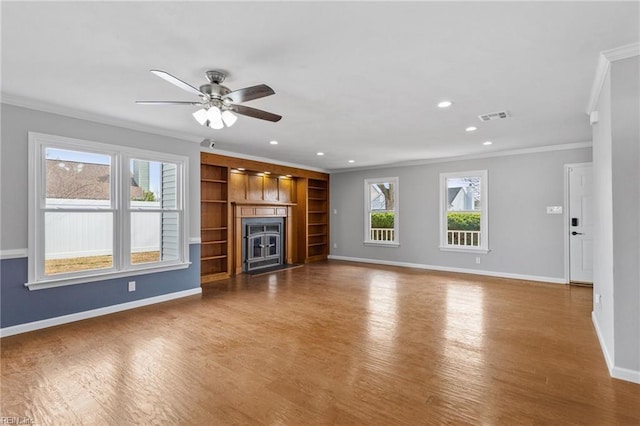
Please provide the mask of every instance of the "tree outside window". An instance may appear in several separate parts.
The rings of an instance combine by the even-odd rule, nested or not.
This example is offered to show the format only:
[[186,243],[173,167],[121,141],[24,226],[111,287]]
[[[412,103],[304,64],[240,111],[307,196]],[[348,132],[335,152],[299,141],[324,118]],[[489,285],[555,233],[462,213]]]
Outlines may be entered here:
[[398,240],[398,178],[385,178],[383,179],[369,179],[365,181],[366,206],[365,229],[365,242],[370,243],[393,244],[397,244]]

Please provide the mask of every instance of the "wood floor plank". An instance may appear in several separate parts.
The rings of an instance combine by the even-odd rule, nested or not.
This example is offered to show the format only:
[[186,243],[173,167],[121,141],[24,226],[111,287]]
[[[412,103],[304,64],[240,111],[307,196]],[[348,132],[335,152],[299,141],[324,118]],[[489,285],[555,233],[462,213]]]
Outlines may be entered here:
[[610,378],[591,321],[592,289],[505,279],[333,261],[257,276],[242,276],[206,285],[201,295],[1,339],[0,416],[28,417],[38,424],[291,424],[619,424],[640,425],[640,385]]

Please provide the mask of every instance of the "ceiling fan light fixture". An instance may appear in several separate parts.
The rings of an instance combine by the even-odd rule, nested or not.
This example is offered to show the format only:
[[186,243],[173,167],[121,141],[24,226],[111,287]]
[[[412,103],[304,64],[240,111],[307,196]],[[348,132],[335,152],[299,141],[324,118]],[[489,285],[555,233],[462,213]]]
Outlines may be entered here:
[[224,124],[222,119],[222,115],[220,110],[217,106],[213,106],[208,109],[207,114],[207,118],[209,122],[208,127],[215,129],[220,129],[224,128]]
[[202,108],[193,113],[193,117],[197,120],[200,125],[206,125],[208,119],[207,114],[207,110],[203,108]]
[[224,125],[222,121],[209,121],[207,122],[208,127],[212,128],[213,129],[219,130],[224,128]]
[[226,110],[222,112],[221,117],[224,123],[227,127],[231,127],[236,121],[238,117],[231,112],[232,111]]

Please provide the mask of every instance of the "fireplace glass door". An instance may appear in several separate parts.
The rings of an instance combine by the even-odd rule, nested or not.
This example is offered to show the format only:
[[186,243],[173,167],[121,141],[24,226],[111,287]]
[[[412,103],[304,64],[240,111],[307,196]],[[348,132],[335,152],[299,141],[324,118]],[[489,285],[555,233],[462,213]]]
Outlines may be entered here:
[[246,223],[245,230],[246,247],[244,251],[245,257],[245,271],[251,271],[263,268],[275,266],[282,264],[282,223]]

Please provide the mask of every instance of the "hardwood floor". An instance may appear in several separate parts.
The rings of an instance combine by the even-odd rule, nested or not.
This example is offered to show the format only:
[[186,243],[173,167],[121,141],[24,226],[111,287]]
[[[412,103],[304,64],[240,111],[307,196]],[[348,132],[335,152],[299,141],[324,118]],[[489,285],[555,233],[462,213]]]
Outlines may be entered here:
[[203,295],[1,339],[1,416],[28,417],[38,424],[70,425],[75,424],[458,424],[640,424],[640,386],[610,378],[591,322],[591,289],[530,282],[331,261],[260,276],[241,276],[204,287]]

